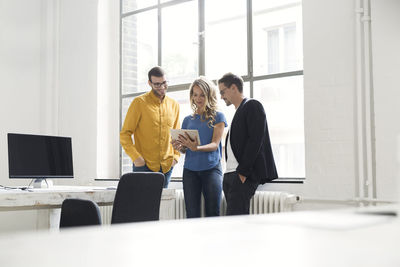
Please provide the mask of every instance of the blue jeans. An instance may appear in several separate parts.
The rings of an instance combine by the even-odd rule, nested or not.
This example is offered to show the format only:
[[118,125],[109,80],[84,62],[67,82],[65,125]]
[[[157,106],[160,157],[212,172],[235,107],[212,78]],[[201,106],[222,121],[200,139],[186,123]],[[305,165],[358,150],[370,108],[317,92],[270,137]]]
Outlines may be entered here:
[[[165,178],[164,183],[164,188],[167,188],[171,178],[173,167],[171,167],[171,169],[166,173],[164,173]],[[133,172],[154,172],[148,168],[147,165],[142,166],[140,167],[136,167],[134,164],[133,167]],[[162,171],[161,166],[159,172],[163,173],[162,172]]]
[[202,171],[192,171],[184,168],[183,175],[183,187],[187,218],[196,218],[201,216],[201,193],[203,193],[205,204],[205,212],[207,217],[212,216],[219,216],[222,191],[222,171],[221,164],[219,163],[211,169]]

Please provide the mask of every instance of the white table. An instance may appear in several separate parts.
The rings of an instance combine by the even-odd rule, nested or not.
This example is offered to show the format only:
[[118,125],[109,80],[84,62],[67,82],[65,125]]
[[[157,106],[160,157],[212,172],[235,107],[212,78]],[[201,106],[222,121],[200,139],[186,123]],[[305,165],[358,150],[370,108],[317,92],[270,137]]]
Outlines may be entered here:
[[400,223],[395,217],[364,215],[347,212],[295,212],[283,214],[261,215],[192,219],[188,220],[164,221],[72,229],[59,232],[39,232],[12,234],[0,237],[0,265],[9,267],[24,266],[72,266],[76,267],[85,266],[107,267],[112,266],[230,266],[245,266],[254,267],[259,266],[334,267],[375,267],[379,266],[390,267],[400,267]]
[[[19,190],[19,189],[8,190],[0,189],[0,211],[5,211],[26,210],[33,209],[38,210],[38,217],[37,228],[58,228],[61,204],[65,198],[73,198],[90,199],[102,206],[112,205],[114,200],[116,190],[113,188],[88,186],[54,186],[50,188],[40,189]],[[171,219],[175,218],[175,189],[163,189],[160,207],[160,219]]]

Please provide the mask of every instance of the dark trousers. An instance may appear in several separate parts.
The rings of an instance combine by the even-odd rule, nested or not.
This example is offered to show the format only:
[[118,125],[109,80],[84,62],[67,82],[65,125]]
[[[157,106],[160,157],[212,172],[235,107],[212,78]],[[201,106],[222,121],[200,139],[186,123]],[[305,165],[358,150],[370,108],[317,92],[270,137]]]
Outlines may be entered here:
[[220,163],[212,169],[201,171],[194,171],[184,168],[183,175],[183,187],[187,218],[196,218],[201,216],[201,193],[204,197],[205,209],[205,214],[207,217],[212,216],[220,216],[220,207],[222,191],[222,172],[221,165]]
[[246,179],[245,183],[242,183],[237,173],[236,172],[224,173],[223,185],[223,189],[225,197],[227,204],[227,211],[226,215],[238,215],[249,214],[250,200],[253,196],[259,184],[254,182]]

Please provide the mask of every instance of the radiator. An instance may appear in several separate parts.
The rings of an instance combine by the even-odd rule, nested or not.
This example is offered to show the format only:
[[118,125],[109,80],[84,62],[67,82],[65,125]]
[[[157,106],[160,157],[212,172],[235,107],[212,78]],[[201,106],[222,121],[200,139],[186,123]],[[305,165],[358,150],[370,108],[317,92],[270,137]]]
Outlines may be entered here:
[[[270,213],[285,212],[292,211],[294,204],[298,202],[299,198],[298,196],[285,192],[263,191],[257,191],[253,197],[250,202],[250,214],[261,214]],[[183,190],[176,190],[175,211],[175,219],[182,219],[186,218],[186,214],[185,207]],[[224,196],[222,196],[220,212],[221,217],[226,214],[226,201]],[[202,196],[201,213],[203,217],[205,215],[204,200]]]
[[106,205],[108,206],[100,206],[100,212],[102,220],[102,224],[111,224],[112,208],[114,206],[110,205]]
[[[253,197],[250,202],[250,214],[257,214],[270,213],[283,212],[292,211],[294,204],[298,202],[298,197],[292,194],[286,192],[262,191],[257,191]],[[183,190],[178,188],[175,192],[175,207],[173,208],[175,211],[175,217],[173,213],[166,219],[182,219],[186,218],[186,214],[185,207]],[[108,206],[100,206],[100,211],[102,220],[102,224],[111,224],[112,205]],[[226,202],[223,195],[221,203],[220,215],[226,215]],[[201,212],[202,216],[205,216],[204,199],[202,198]]]
[[[176,190],[175,193],[176,198],[175,199],[175,219],[182,219],[186,218],[186,214],[185,207],[183,190]],[[204,206],[204,204],[201,205]]]

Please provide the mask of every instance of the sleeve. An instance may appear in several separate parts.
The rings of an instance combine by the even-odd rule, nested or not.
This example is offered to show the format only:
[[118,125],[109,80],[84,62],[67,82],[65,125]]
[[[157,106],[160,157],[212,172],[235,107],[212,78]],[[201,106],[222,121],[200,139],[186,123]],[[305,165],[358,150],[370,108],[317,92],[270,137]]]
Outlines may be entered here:
[[249,177],[255,161],[261,149],[264,140],[266,135],[266,115],[263,107],[261,103],[254,100],[250,100],[247,104],[247,108],[245,116],[246,126],[247,135],[248,137],[245,143],[243,152],[241,157],[243,160],[239,164],[237,168],[237,172],[247,177]]
[[[179,119],[180,113],[180,108],[178,103],[176,103],[175,116],[175,120],[173,125],[173,129],[179,129],[180,127],[180,123]],[[178,162],[180,157],[180,153],[179,151],[174,149],[174,153],[173,158],[174,158],[176,162]]]
[[225,115],[221,112],[217,112],[216,119],[214,124],[217,124],[221,122],[224,122],[225,127],[227,127],[228,126],[227,121]]
[[124,122],[123,126],[120,132],[120,142],[124,150],[129,157],[134,161],[142,155],[137,151],[137,150],[132,140],[132,135],[134,135],[138,124],[140,122],[141,114],[140,104],[138,100],[134,99],[131,104],[127,112]]
[[187,121],[188,123],[188,117],[185,117],[182,123],[182,125],[181,129],[187,129],[188,125]]

